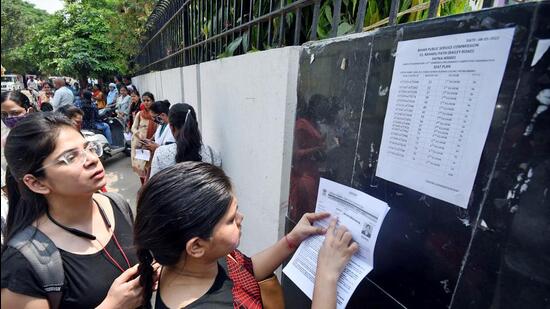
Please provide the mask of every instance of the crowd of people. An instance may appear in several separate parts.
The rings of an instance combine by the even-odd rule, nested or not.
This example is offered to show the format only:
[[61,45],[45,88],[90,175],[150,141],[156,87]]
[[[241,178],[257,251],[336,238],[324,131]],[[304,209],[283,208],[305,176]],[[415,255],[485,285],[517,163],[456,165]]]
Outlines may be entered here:
[[[330,216],[326,213],[307,213],[286,236],[267,249],[250,257],[238,250],[244,216],[239,210],[237,198],[230,180],[223,170],[220,153],[203,142],[195,110],[190,104],[157,100],[151,92],[140,93],[132,84],[110,83],[108,92],[103,92],[98,84],[87,90],[78,89],[76,98],[71,88],[60,79],[54,81],[55,93],[51,84],[41,84],[39,104],[33,104],[27,96],[16,91],[2,93],[1,100],[2,121],[10,130],[2,142],[7,165],[2,177],[2,190],[8,203],[7,219],[3,228],[1,299],[2,308],[194,308],[263,308],[265,300],[258,282],[268,278],[294,252],[301,242],[312,235],[327,234],[319,254],[312,308],[336,308],[336,282],[346,264],[358,248],[348,231],[333,220],[327,230],[313,224]],[[126,201],[112,193],[102,193],[106,185],[105,172],[100,157],[104,149],[95,142],[86,140],[81,129],[101,130],[110,140],[109,125],[101,120],[109,110],[125,125],[127,133],[131,135],[131,165],[142,183],[137,200],[135,219]],[[46,281],[32,261],[43,257],[44,250],[31,250],[36,247],[49,247],[47,253],[60,257],[62,280],[56,284]]]

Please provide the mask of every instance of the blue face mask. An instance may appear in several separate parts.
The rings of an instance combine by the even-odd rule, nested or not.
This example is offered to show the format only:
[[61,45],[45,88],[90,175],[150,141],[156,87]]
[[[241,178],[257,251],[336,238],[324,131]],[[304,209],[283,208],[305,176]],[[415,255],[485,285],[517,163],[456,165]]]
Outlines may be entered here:
[[23,114],[25,115],[18,116],[6,117],[2,119],[3,122],[6,126],[7,127],[11,129],[11,128],[15,127],[16,124],[27,116],[29,114]]

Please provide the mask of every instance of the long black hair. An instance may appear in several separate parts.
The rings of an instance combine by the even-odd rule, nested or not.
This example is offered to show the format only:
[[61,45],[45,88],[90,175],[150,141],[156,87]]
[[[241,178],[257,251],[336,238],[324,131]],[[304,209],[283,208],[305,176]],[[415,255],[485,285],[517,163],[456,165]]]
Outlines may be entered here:
[[68,127],[74,129],[69,119],[59,113],[47,112],[33,113],[18,123],[8,134],[4,149],[7,164],[6,179],[9,209],[7,219],[5,244],[18,232],[31,224],[45,213],[48,206],[45,197],[30,190],[23,182],[22,178],[27,174],[33,174],[36,178],[45,177],[44,170],[36,172],[42,165],[44,160],[55,150],[59,131],[63,127]]
[[19,106],[27,110],[31,107],[33,107],[28,97],[19,91],[18,90],[16,91],[12,91],[2,92],[0,96],[0,104],[5,102],[8,100],[10,100],[14,102]]
[[229,208],[233,198],[231,182],[221,169],[212,165],[201,162],[183,162],[170,167],[154,175],[141,189],[138,197],[136,219],[134,225],[134,241],[136,246],[139,263],[140,284],[144,289],[144,308],[150,308],[150,298],[152,294],[152,285],[153,269],[151,264],[154,259],[163,266],[175,265],[184,253],[187,241],[195,237],[206,239],[210,237],[216,224],[221,220]]
[[177,151],[175,159],[177,163],[187,161],[201,161],[202,159],[200,152],[202,144],[202,140],[194,108],[190,105],[183,103],[173,105],[169,112],[169,124],[179,132],[175,138],[177,146]]

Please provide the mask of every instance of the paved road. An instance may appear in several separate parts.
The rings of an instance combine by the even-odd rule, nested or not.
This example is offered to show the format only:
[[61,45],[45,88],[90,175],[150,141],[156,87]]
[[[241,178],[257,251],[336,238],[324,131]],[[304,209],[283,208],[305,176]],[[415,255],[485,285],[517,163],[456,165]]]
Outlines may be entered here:
[[131,206],[135,215],[137,193],[141,185],[139,178],[132,170],[130,158],[123,154],[120,154],[107,160],[104,164],[107,180],[107,190],[110,192],[117,192],[124,196]]

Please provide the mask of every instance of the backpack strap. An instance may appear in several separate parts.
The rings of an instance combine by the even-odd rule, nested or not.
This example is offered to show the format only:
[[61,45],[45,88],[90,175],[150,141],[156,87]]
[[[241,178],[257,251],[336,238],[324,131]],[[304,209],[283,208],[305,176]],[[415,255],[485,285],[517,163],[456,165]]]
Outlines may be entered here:
[[134,219],[132,210],[129,204],[120,194],[112,192],[102,192],[101,194],[109,198],[122,213],[124,216],[126,220],[130,225],[131,226],[133,226]]
[[60,305],[62,297],[64,282],[64,271],[61,256],[59,251],[52,240],[34,226],[30,225],[12,237],[7,245],[19,251],[27,260],[40,279],[44,290],[47,294],[47,298],[51,309],[57,309]]

